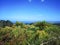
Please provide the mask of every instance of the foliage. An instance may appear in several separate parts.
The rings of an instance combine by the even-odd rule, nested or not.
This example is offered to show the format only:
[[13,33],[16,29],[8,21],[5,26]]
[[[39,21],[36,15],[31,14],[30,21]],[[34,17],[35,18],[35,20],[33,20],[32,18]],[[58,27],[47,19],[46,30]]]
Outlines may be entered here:
[[12,27],[5,26],[4,28],[2,27],[0,27],[0,45],[60,45],[60,27],[55,25],[53,25],[44,21],[42,22],[38,22],[31,24],[31,25],[18,22],[15,23],[15,25],[14,23]]

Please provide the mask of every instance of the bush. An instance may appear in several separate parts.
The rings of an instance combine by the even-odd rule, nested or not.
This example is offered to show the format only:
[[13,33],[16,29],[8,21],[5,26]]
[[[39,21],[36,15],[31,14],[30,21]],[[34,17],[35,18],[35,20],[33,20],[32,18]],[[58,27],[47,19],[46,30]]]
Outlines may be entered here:
[[30,24],[27,24],[27,25],[23,23],[17,22],[16,21],[16,25],[15,23],[12,27],[5,26],[3,29],[1,26],[0,31],[0,42],[4,44],[2,45],[43,45],[41,44],[46,45],[60,45],[60,30],[59,26],[53,25],[49,23],[43,22],[41,22],[28,25]]

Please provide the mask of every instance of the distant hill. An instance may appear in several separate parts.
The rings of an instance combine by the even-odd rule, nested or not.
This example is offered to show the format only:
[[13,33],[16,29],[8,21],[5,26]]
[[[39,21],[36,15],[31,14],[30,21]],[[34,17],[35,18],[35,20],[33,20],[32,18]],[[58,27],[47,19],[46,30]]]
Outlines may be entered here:
[[52,25],[56,25],[60,26],[60,21],[49,21],[47,22],[54,24]]
[[8,20],[4,21],[6,20],[0,20],[0,27],[3,27],[8,26],[10,27],[14,24],[10,21]]

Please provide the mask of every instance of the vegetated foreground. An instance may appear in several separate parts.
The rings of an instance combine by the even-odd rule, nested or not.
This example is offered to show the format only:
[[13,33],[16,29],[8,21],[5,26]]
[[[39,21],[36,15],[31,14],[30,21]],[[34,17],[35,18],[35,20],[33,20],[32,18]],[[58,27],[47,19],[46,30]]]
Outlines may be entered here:
[[[0,27],[0,45],[60,45],[60,26],[55,25],[48,23],[44,21],[40,22],[36,22],[31,24],[26,24],[19,22],[17,22],[11,26],[6,25],[5,27]],[[1,26],[1,22],[0,24]]]

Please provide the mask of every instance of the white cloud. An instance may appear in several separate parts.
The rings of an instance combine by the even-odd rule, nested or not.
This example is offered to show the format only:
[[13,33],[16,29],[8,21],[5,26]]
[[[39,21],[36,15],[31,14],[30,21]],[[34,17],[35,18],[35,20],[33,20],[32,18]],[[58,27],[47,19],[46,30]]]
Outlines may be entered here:
[[32,0],[29,0],[30,3]]
[[46,0],[41,0],[41,2],[44,2]]

